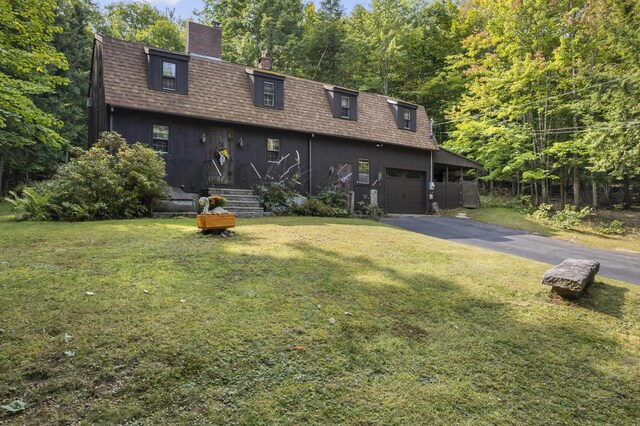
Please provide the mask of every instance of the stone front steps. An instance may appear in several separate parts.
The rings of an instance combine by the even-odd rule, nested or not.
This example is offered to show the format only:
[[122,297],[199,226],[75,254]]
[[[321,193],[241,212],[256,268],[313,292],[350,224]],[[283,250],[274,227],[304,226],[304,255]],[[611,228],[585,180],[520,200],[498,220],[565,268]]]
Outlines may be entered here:
[[221,195],[227,199],[228,203],[224,208],[230,212],[235,213],[237,217],[259,217],[268,215],[260,204],[257,197],[252,190],[227,188],[209,188],[208,192],[211,195]]

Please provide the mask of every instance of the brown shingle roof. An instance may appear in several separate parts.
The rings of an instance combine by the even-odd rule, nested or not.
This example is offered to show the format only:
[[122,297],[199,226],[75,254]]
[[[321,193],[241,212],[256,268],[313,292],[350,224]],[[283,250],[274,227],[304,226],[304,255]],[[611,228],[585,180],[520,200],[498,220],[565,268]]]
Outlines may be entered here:
[[274,110],[254,106],[250,90],[250,81],[245,66],[194,56],[189,61],[188,96],[149,89],[147,79],[147,60],[143,45],[102,36],[103,50],[104,80],[106,103],[111,106],[167,113],[213,120],[284,129],[407,146],[424,149],[438,149],[436,144],[429,136],[429,120],[424,107],[420,106],[417,111],[417,132],[398,129],[386,96],[363,92],[358,95],[358,122],[333,118],[323,83],[289,76],[285,78],[285,110]]

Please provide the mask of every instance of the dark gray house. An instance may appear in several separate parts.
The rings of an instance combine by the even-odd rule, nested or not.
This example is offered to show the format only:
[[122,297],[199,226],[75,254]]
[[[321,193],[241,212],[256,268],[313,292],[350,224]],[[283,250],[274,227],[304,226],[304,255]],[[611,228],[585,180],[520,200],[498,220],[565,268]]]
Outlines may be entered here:
[[365,199],[372,188],[378,191],[378,204],[389,213],[425,213],[429,211],[436,187],[433,181],[434,155],[439,149],[430,131],[429,118],[423,107],[381,95],[357,91],[272,72],[265,57],[256,68],[221,61],[221,28],[189,22],[187,26],[187,53],[176,53],[99,35],[95,36],[89,94],[90,116],[90,142],[94,142],[101,131],[111,130],[119,132],[130,142],[139,141],[156,149],[166,159],[168,184],[188,192],[202,192],[211,187],[249,189],[269,173],[295,165],[305,172],[301,193],[314,194],[329,182],[339,181],[355,194],[356,201]]

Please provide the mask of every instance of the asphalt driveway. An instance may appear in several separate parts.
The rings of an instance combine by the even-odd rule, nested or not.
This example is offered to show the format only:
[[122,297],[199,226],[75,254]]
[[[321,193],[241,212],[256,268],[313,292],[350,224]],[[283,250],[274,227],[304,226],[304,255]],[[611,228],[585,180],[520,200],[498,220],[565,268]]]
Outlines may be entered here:
[[640,255],[591,248],[526,232],[483,223],[467,219],[449,217],[427,216],[384,218],[382,222],[405,229],[434,237],[526,258],[554,265],[559,263],[567,258],[584,258],[598,261],[601,265],[599,275],[618,280],[640,285]]

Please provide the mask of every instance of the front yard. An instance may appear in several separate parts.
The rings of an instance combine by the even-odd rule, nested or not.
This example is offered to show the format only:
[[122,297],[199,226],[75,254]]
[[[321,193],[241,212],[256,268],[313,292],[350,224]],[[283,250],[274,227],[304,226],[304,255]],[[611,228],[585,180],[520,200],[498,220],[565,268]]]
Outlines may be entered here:
[[17,223],[10,220],[6,203],[0,209],[0,406],[19,399],[27,403],[25,411],[11,415],[0,409],[0,423],[9,424],[209,424],[603,424],[634,424],[640,416],[640,287],[600,278],[583,301],[571,304],[553,297],[539,282],[548,265],[434,239],[365,220],[309,218],[240,219],[235,238],[196,237],[193,219],[112,221],[85,223]]

